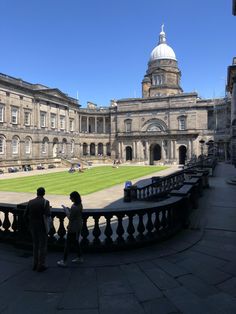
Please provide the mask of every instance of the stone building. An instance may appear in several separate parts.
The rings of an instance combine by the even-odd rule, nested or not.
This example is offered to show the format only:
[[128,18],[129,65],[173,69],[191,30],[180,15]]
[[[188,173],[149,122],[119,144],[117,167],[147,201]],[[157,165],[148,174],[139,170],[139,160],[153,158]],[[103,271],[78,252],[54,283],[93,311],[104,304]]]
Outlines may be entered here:
[[[88,103],[87,108],[81,108],[77,100],[70,97],[59,90],[46,87],[40,84],[33,84],[0,73],[0,168],[11,166],[22,166],[26,164],[34,165],[40,163],[49,164],[59,162],[63,159],[69,160],[73,158],[103,160],[118,158],[124,161],[141,162],[146,164],[167,163],[182,163],[203,153],[210,153],[218,155],[222,159],[228,159],[230,155],[229,145],[230,133],[230,102],[227,98],[217,99],[200,99],[196,92],[188,93],[183,92],[180,83],[181,74],[174,50],[167,44],[166,35],[162,26],[158,43],[151,53],[146,73],[142,82],[142,98],[130,98],[111,101],[110,107],[98,107],[92,103]],[[204,144],[200,144],[199,140],[204,140]]]

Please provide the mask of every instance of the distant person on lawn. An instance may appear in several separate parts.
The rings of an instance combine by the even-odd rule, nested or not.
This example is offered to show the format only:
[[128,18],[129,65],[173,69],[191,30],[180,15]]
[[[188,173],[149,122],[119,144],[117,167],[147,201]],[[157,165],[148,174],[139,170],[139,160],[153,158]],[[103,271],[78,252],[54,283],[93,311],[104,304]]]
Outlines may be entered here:
[[68,226],[67,229],[67,236],[65,241],[65,245],[63,259],[57,262],[57,265],[61,267],[67,267],[67,261],[68,255],[72,247],[74,247],[76,251],[77,257],[71,260],[75,263],[78,262],[83,262],[82,254],[79,240],[81,232],[82,226],[82,214],[83,208],[81,199],[80,194],[76,191],[75,191],[70,194],[70,199],[73,203],[70,209],[69,208],[62,205],[63,209],[67,216],[69,220]]
[[37,189],[37,197],[29,201],[25,213],[25,217],[28,222],[30,231],[32,236],[33,246],[33,270],[40,272],[45,271],[47,268],[45,264],[46,257],[47,251],[47,242],[48,236],[45,225],[45,219],[50,216],[50,206],[49,201],[44,198],[45,190],[42,186]]

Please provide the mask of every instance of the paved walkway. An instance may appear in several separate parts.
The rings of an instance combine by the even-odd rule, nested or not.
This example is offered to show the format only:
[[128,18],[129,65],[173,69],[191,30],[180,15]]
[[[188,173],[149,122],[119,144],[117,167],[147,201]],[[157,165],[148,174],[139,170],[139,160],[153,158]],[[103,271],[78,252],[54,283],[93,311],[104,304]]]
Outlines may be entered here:
[[100,254],[86,254],[84,263],[76,266],[71,265],[66,269],[61,269],[56,266],[56,261],[61,257],[59,253],[49,253],[48,258],[49,269],[43,273],[36,273],[31,270],[31,257],[29,252],[22,251],[0,243],[0,313],[38,313],[117,314],[173,314],[177,313],[198,314],[236,314],[236,210],[235,206],[236,194],[236,186],[226,184],[226,178],[232,176],[235,170],[231,165],[218,164],[214,177],[210,178],[210,187],[201,199],[199,209],[195,211],[192,223],[192,229],[184,230],[172,239],[146,248],[129,251]]

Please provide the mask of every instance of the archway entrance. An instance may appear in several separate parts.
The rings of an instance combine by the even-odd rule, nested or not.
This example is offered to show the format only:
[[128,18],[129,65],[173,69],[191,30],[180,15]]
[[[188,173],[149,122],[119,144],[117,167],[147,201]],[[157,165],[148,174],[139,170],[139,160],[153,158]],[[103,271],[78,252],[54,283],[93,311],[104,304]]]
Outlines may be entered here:
[[154,165],[155,161],[157,161],[161,160],[161,146],[158,144],[153,144],[152,146],[151,144],[150,151],[150,165]]
[[179,164],[183,164],[184,166],[186,159],[186,154],[187,150],[185,146],[183,145],[182,144],[179,148]]
[[127,146],[126,149],[126,161],[132,161],[132,148],[129,146]]

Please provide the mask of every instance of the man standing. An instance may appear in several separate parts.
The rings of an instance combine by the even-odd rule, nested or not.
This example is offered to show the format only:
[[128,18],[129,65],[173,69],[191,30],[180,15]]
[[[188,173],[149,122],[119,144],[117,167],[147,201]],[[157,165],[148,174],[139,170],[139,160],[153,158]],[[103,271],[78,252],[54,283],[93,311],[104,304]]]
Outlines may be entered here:
[[50,206],[49,201],[44,198],[45,192],[45,188],[41,187],[37,189],[37,197],[29,201],[26,210],[25,215],[28,219],[30,231],[32,236],[33,246],[33,270],[36,271],[41,272],[46,270],[45,262],[47,251],[47,242],[48,236],[45,225],[45,221],[50,215]]

